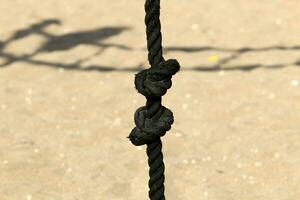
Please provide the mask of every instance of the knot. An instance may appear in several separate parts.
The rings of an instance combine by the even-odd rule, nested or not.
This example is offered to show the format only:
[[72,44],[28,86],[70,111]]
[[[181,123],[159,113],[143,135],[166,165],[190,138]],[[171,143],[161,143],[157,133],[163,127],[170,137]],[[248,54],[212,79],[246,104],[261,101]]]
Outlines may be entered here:
[[164,60],[156,66],[155,67],[143,70],[136,74],[135,81],[135,86],[139,93],[143,94],[146,97],[158,97],[163,96],[172,85],[172,83],[171,79],[174,74],[179,71],[180,67],[180,66],[177,60],[173,59],[168,59],[170,60],[164,61]]
[[171,129],[171,126],[174,121],[174,119],[172,111],[161,105],[157,113],[151,118],[147,118],[147,111],[146,106],[144,106],[137,109],[134,115],[134,119],[136,126],[131,132],[128,138],[129,138],[132,143],[133,144],[137,146],[138,146],[151,143],[160,138],[158,137],[164,136],[167,131]]

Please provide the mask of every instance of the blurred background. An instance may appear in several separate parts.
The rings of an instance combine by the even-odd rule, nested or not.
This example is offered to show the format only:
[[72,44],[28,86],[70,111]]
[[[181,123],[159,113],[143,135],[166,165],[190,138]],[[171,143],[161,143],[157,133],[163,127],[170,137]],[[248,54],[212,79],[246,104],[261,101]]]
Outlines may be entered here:
[[[133,200],[148,198],[148,169],[146,146],[136,147],[126,138],[134,126],[134,111],[146,103],[146,99],[134,89],[134,75],[148,66],[144,17],[144,1],[128,0],[111,1],[107,0],[67,0],[63,1],[55,0],[40,1],[36,0],[0,0],[0,196],[1,200]],[[300,119],[300,14],[300,2],[296,0],[219,0],[215,1],[201,0],[184,1],[178,0],[163,0],[161,4],[161,18],[164,57],[178,59],[182,69],[172,78],[173,84],[163,99],[162,104],[173,111],[175,121],[170,131],[162,138],[165,167],[165,199],[180,200],[292,200],[300,199],[300,137],[299,133]]]

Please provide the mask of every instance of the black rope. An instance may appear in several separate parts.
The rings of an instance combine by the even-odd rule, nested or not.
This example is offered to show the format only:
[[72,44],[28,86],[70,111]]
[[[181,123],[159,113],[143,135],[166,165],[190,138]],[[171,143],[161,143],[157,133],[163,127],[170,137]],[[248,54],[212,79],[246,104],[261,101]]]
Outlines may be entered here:
[[165,200],[164,191],[164,172],[165,168],[163,163],[162,144],[160,137],[164,136],[166,132],[170,130],[174,120],[172,111],[161,105],[162,97],[172,85],[171,77],[180,70],[180,66],[176,59],[170,59],[165,61],[162,55],[162,40],[160,18],[160,0],[146,0],[144,9],[146,13],[145,18],[147,40],[148,58],[151,68],[140,71],[138,74],[135,74],[135,87],[139,93],[145,96],[147,100],[146,105],[137,109],[134,115],[134,119],[136,126],[131,132],[128,137],[132,143],[137,146],[147,144],[148,164],[150,168],[149,173],[150,179],[148,183],[149,189],[149,196],[151,200]]

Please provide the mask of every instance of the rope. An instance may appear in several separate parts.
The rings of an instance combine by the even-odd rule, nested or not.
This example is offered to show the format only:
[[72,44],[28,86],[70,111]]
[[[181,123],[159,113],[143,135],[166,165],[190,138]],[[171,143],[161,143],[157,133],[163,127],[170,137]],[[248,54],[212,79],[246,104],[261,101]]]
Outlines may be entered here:
[[134,115],[134,119],[136,126],[130,133],[128,137],[132,144],[138,146],[146,144],[147,148],[148,164],[150,168],[149,173],[150,179],[148,183],[149,189],[149,196],[151,200],[165,200],[164,191],[164,182],[165,178],[164,173],[165,168],[163,163],[162,144],[160,137],[164,136],[166,132],[170,130],[174,120],[172,111],[161,105],[162,96],[167,93],[167,89],[171,88],[172,84],[171,77],[180,70],[180,66],[176,59],[170,59],[165,61],[162,55],[162,40],[160,18],[160,0],[146,0],[144,9],[146,13],[145,18],[147,40],[148,58],[151,68],[140,71],[138,74],[135,74],[135,87],[139,93],[145,96],[147,100],[146,105],[137,109]]

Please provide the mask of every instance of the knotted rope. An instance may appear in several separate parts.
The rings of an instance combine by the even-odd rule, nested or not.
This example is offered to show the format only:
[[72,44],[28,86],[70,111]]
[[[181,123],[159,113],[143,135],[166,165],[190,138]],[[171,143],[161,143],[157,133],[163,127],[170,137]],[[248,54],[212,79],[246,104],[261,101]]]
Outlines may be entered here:
[[136,146],[147,144],[148,164],[150,168],[149,174],[150,178],[148,185],[150,189],[149,192],[149,196],[151,200],[165,200],[164,191],[164,168],[161,137],[165,135],[167,131],[171,129],[174,119],[172,111],[161,105],[162,97],[172,85],[171,77],[180,70],[180,66],[176,59],[170,59],[165,61],[162,55],[162,42],[160,18],[160,0],[146,0],[145,5],[146,17],[145,15],[146,32],[147,38],[148,58],[151,68],[140,71],[138,74],[135,74],[135,87],[139,93],[145,96],[147,100],[146,105],[137,109],[134,115],[134,119],[136,126],[131,132],[128,138]]

